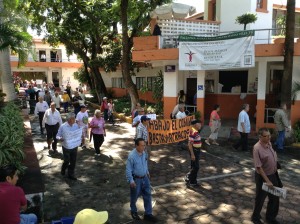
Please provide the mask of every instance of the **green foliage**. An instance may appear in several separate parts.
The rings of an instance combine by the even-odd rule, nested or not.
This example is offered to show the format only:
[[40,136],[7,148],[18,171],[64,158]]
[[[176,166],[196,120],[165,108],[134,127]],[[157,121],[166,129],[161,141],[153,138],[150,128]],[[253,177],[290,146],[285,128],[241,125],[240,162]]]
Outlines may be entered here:
[[129,116],[131,113],[130,109],[131,107],[131,103],[129,98],[127,97],[122,97],[124,98],[119,98],[114,100],[115,110],[118,113],[123,113],[127,116]]
[[11,102],[6,105],[0,112],[0,127],[1,125],[0,132],[0,165],[13,164],[17,166],[19,170],[23,170],[25,168],[21,164],[25,157],[23,151],[25,130],[24,129],[23,120],[19,108],[15,104]]
[[255,23],[257,19],[257,14],[251,13],[247,12],[249,13],[246,13],[242,15],[237,17],[236,19],[236,23],[241,24],[245,25],[244,26],[244,30],[246,30],[246,28],[247,24],[251,23]]
[[88,81],[89,73],[86,72],[83,66],[79,68],[77,72],[74,72],[74,79],[78,80],[81,83],[87,83]]
[[199,111],[197,111],[193,114],[195,115],[195,119],[201,120],[201,112]]
[[277,28],[282,28],[277,32],[279,32],[279,36],[285,36],[286,24],[286,17],[285,15],[281,15],[277,17],[276,22]]
[[156,114],[161,114],[163,111],[163,100],[162,102],[163,96],[163,87],[164,80],[162,71],[160,70],[158,73],[154,82],[153,91],[153,99],[157,102],[155,106],[156,112]]
[[293,129],[293,133],[296,141],[297,143],[300,142],[300,120],[298,120],[295,124]]

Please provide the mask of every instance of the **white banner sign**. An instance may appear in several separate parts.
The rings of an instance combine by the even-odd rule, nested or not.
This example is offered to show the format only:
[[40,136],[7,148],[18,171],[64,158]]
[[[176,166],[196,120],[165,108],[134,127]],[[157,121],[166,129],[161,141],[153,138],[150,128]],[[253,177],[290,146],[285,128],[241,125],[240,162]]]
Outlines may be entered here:
[[226,69],[239,68],[254,67],[255,65],[254,31],[250,30],[248,31],[244,31],[227,34],[227,35],[211,37],[202,37],[183,35],[179,36],[179,70],[203,70]]
[[74,131],[70,131],[66,132],[63,133],[64,145],[67,149],[72,149],[79,146],[81,144],[82,140],[82,128],[80,128]]

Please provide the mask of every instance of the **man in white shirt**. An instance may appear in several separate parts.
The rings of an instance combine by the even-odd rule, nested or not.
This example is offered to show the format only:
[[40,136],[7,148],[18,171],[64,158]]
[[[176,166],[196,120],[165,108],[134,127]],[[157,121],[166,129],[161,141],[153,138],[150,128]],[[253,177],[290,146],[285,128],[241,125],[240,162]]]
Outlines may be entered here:
[[61,97],[59,95],[57,91],[56,91],[54,95],[52,97],[52,102],[54,102],[56,106],[56,111],[57,109],[60,113],[60,111]]
[[250,133],[251,129],[250,121],[248,113],[249,109],[249,104],[244,104],[242,108],[242,111],[239,113],[237,130],[239,131],[241,137],[238,143],[233,146],[236,150],[237,149],[241,146],[243,151],[247,151],[248,149],[248,134]]
[[172,118],[170,119],[175,119],[177,114],[179,111],[179,106],[184,106],[184,104],[177,104],[174,108],[172,112],[170,117]]
[[50,151],[50,146],[52,143],[52,148],[55,153],[57,152],[57,141],[56,137],[58,130],[62,123],[62,119],[60,113],[56,110],[56,106],[54,102],[52,102],[49,109],[47,109],[44,115],[43,120],[43,127],[47,128],[46,129],[47,135],[47,140],[48,148]]
[[43,126],[42,123],[45,112],[49,107],[46,101],[43,100],[43,97],[39,97],[39,102],[36,103],[34,114],[39,117],[40,130],[42,135],[44,134],[43,130]]
[[82,145],[81,143],[82,149],[86,149],[85,140],[86,136],[87,138],[88,124],[88,114],[86,105],[81,105],[80,108],[80,110],[76,116],[76,122],[80,128],[82,128],[83,131],[82,136]]
[[176,119],[181,119],[186,117],[186,114],[184,110],[184,108],[185,110],[184,105],[179,105],[178,109],[179,108],[178,114],[177,112],[176,117]]

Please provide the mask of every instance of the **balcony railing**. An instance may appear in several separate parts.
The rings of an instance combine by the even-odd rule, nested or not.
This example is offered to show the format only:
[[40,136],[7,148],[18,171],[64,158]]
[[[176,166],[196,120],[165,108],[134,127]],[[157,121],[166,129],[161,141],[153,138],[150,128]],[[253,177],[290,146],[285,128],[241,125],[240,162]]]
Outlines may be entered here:
[[[28,62],[56,62],[73,63],[81,63],[81,61],[77,59],[73,58],[62,58],[62,59],[58,61],[53,59],[54,58],[46,58],[46,60],[42,61],[44,60],[39,60],[39,58],[34,59],[31,57],[29,57],[28,60]],[[10,58],[11,61],[19,61],[18,56],[16,55],[11,55]]]

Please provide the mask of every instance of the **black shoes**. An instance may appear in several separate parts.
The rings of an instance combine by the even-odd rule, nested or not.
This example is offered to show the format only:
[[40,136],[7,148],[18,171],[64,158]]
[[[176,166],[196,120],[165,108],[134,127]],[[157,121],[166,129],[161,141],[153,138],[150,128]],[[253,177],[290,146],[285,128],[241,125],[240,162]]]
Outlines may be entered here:
[[269,219],[266,220],[268,224],[280,224],[280,222],[275,219],[273,220],[267,220]]
[[154,216],[151,214],[147,215],[144,215],[144,220],[154,223],[158,222],[158,219]]
[[141,218],[139,216],[137,212],[131,212],[131,215],[134,220],[141,220]]
[[65,174],[65,170],[62,169],[61,171],[61,175],[64,176]]
[[263,222],[259,220],[252,220],[253,224],[263,224]]
[[75,181],[77,180],[77,178],[71,175],[69,175],[68,178]]

